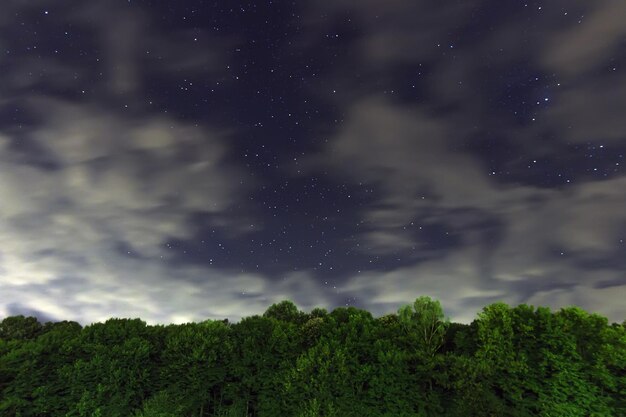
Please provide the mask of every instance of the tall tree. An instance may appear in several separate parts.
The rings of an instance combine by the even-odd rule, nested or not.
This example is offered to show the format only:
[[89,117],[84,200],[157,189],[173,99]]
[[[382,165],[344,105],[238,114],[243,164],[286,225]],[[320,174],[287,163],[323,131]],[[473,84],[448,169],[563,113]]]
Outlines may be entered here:
[[416,299],[413,305],[405,305],[398,310],[398,317],[401,324],[407,332],[412,333],[416,336],[419,344],[416,347],[420,353],[433,357],[443,344],[446,332],[449,322],[445,317],[440,302],[427,296],[423,296]]
[[302,324],[306,320],[306,316],[304,312],[299,311],[296,305],[292,302],[288,300],[285,300],[278,303],[271,305],[266,311],[263,315],[263,317],[268,318],[272,318],[281,321],[290,322],[298,324]]
[[12,316],[3,319],[0,323],[0,339],[11,340],[30,340],[35,339],[38,335],[42,333],[43,327],[41,323],[33,316],[26,317],[22,315]]
[[145,322],[139,320],[111,319],[106,322],[85,327],[77,340],[80,344],[74,349],[78,359],[70,366],[63,368],[61,374],[70,387],[68,396],[74,403],[67,416],[90,416],[99,415],[110,417],[122,417],[139,408],[149,392],[152,362],[151,344],[141,336],[148,333]]
[[184,407],[177,403],[177,401],[166,391],[161,391],[156,394],[144,402],[141,410],[135,412],[134,417],[181,417],[185,416],[183,409]]
[[189,323],[179,326],[167,336],[165,349],[162,354],[164,365],[161,372],[161,378],[165,381],[166,392],[175,403],[181,406],[181,410],[185,415],[201,417],[219,407],[219,403],[221,396],[221,385],[226,375],[226,356],[230,350],[229,329],[222,321],[207,321],[202,323]]

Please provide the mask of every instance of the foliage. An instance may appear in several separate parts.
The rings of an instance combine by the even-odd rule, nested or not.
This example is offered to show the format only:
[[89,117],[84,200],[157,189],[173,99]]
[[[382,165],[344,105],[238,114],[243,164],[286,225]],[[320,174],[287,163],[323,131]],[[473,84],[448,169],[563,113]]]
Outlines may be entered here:
[[415,335],[418,341],[416,348],[420,353],[429,356],[433,356],[443,344],[446,331],[449,323],[444,317],[443,310],[439,301],[433,300],[429,297],[423,296],[416,299],[413,306],[408,305],[401,307],[398,311],[398,317],[400,322],[406,331]]
[[287,300],[271,305],[263,315],[263,317],[268,318],[273,318],[277,320],[295,323],[301,323],[305,318],[305,314],[299,311],[296,305],[290,301]]
[[141,320],[113,319],[81,328],[76,322],[40,323],[34,317],[10,316],[0,322],[0,416],[5,417],[78,417],[83,416],[184,417],[271,417],[366,416],[375,417],[460,416],[626,416],[626,329],[623,323],[609,324],[605,318],[572,306],[553,313],[548,308],[496,303],[485,307],[471,324],[448,323],[439,302],[424,296],[392,313],[374,319],[369,312],[352,307],[341,307],[329,312],[318,307],[306,315],[288,300],[271,306],[262,316],[246,317],[236,324],[209,320],[181,325],[149,326]]

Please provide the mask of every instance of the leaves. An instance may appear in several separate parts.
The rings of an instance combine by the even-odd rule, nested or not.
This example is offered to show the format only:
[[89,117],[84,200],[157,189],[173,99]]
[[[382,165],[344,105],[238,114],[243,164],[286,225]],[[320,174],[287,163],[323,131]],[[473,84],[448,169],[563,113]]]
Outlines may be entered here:
[[419,296],[412,305],[403,306],[396,313],[374,319],[369,312],[352,307],[340,307],[329,313],[319,308],[305,315],[290,302],[275,304],[262,316],[247,317],[235,324],[211,320],[180,325],[148,326],[142,320],[114,319],[84,327],[70,321],[43,325],[23,316],[2,320],[0,343],[0,415],[10,417],[24,416],[71,417],[92,416],[176,417],[371,416],[497,416],[528,417],[538,415],[599,416],[626,415],[626,330],[622,324],[609,325],[606,319],[571,306],[554,313],[547,308],[522,305],[513,308],[501,302],[485,307],[471,325],[448,322],[438,301]]
[[424,296],[416,299],[413,306],[403,306],[398,311],[398,315],[399,321],[406,331],[415,335],[418,341],[416,348],[418,352],[428,356],[433,356],[440,349],[443,344],[447,328],[449,323],[444,317],[443,310],[439,302]]

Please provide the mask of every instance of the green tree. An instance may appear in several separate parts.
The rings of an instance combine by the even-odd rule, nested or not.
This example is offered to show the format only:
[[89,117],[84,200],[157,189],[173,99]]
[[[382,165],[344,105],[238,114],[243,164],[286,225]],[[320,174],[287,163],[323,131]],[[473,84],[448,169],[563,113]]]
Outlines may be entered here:
[[[325,416],[335,412],[336,404],[344,394],[343,386],[350,375],[346,371],[345,363],[346,353],[336,340],[324,340],[300,356],[297,360],[295,365],[287,375],[284,382],[283,395],[287,404],[288,415],[296,415],[300,413],[310,413],[312,405],[320,415]],[[310,403],[311,397],[316,399],[315,406]]]
[[148,395],[151,389],[152,370],[154,357],[150,343],[141,336],[148,334],[145,323],[139,320],[111,319],[104,323],[98,323],[86,327],[82,330],[72,353],[76,355],[76,361],[70,366],[64,367],[61,371],[62,378],[69,386],[68,399],[74,404],[68,412],[68,416],[87,416],[100,415],[108,417],[118,417],[127,416],[134,410],[139,409],[143,401]]
[[179,326],[167,336],[166,343],[162,356],[164,364],[161,373],[161,379],[165,381],[166,392],[173,401],[180,406],[181,411],[186,415],[202,417],[207,412],[212,412],[219,407],[219,402],[222,395],[221,390],[221,385],[226,375],[226,356],[230,350],[229,336],[230,330],[222,321],[207,321],[200,324],[190,323]]
[[542,354],[539,360],[539,366],[546,376],[544,380],[545,386],[538,400],[542,413],[578,416],[599,415],[611,414],[610,405],[611,401],[610,394],[613,383],[612,378],[606,366],[606,354],[611,350],[607,344],[608,326],[606,319],[595,315],[591,315],[577,307],[569,307],[553,315],[549,331],[543,332],[540,350]]
[[306,322],[302,327],[300,331],[303,345],[304,348],[307,349],[313,346],[319,339],[324,331],[325,323],[324,319],[320,317],[313,317]]
[[491,399],[491,404],[496,411],[516,414],[514,404],[519,400],[523,389],[521,385],[526,376],[527,370],[527,364],[523,355],[520,355],[515,345],[515,331],[514,314],[506,303],[495,303],[484,308],[477,318],[477,328],[478,348],[475,355],[476,366],[474,375],[483,379],[487,389],[496,395],[500,402],[496,407],[497,402]]
[[611,398],[610,403],[614,415],[626,415],[626,328],[615,324],[609,327],[604,335],[605,341],[601,354],[607,375],[603,380],[601,386],[603,391],[607,393]]
[[373,345],[376,357],[372,363],[372,374],[368,384],[368,396],[370,402],[380,415],[386,412],[396,416],[404,415],[414,408],[414,396],[415,388],[412,383],[409,366],[409,354],[401,349],[397,344],[388,339],[380,339],[375,341]]
[[411,377],[415,386],[420,388],[415,390],[412,402],[415,406],[415,411],[421,415],[428,415],[441,412],[441,398],[440,391],[436,386],[443,360],[435,355],[444,344],[447,329],[449,322],[445,317],[440,302],[425,296],[416,299],[412,306],[406,305],[398,309],[398,320],[400,325],[404,330],[405,336],[402,343],[411,349],[411,354],[408,365],[411,371]]
[[36,339],[26,338],[13,339],[4,346],[11,347],[4,352],[0,348],[0,411],[0,415],[7,416],[64,415],[69,407],[66,397],[68,386],[59,378],[59,371],[64,365],[71,364],[73,359],[63,351],[64,346],[79,334],[81,326],[73,322],[47,323],[44,330],[37,326],[39,335]]
[[[294,367],[284,375],[284,398],[287,403],[286,414],[297,415],[305,410],[310,413],[318,411],[322,415],[332,415],[336,413],[342,416],[375,416],[370,389],[373,372],[374,346],[373,335],[374,321],[370,313],[352,307],[346,308],[341,307],[334,310],[326,319],[322,333],[316,343],[298,357]],[[313,406],[321,408],[317,411],[310,411]],[[316,404],[310,402],[314,397]]]
[[178,404],[176,400],[166,391],[161,391],[156,394],[144,402],[141,410],[135,413],[133,417],[181,417],[185,416],[183,409],[184,407]]
[[328,313],[326,309],[324,308],[315,307],[310,313],[310,317],[313,318],[319,317],[322,318],[328,315]]
[[278,303],[272,305],[267,309],[263,315],[263,317],[268,318],[272,318],[277,320],[282,321],[300,324],[305,320],[306,320],[305,313],[299,311],[296,305],[292,302],[288,300],[285,300]]
[[400,307],[398,315],[391,314],[374,320],[369,312],[351,307],[338,307],[329,314],[321,308],[302,315],[290,301],[271,306],[264,316],[246,317],[234,326],[220,321],[149,327],[142,320],[114,319],[82,328],[73,322],[39,324],[34,318],[14,317],[2,321],[0,344],[0,417],[121,417],[209,417],[340,416],[344,417],[501,416],[519,417],[542,416],[626,416],[626,329],[619,323],[608,324],[607,319],[572,306],[553,314],[548,308],[522,305],[512,308],[501,302],[485,307],[471,325],[448,323],[438,302],[422,296],[411,306]]
[[244,318],[232,327],[232,348],[229,358],[229,364],[225,394],[227,405],[237,406],[242,403],[245,414],[258,415],[262,403],[265,408],[267,404],[266,396],[271,396],[272,387],[279,372],[282,352],[294,349],[289,343],[297,343],[296,337],[292,337],[290,341],[277,328],[281,322],[289,326],[289,322],[284,322],[268,317],[253,316]]
[[36,342],[32,340],[23,341],[13,340],[7,348],[8,352],[0,356],[0,415],[10,417],[22,417],[35,416],[33,408],[33,389],[44,383],[42,374],[36,367],[38,357],[37,353],[38,347]]
[[42,333],[43,325],[34,317],[26,317],[22,315],[12,316],[3,319],[0,323],[0,339],[11,340],[30,340],[35,339],[38,335]]
[[434,356],[443,344],[446,332],[449,322],[444,316],[443,310],[439,301],[433,300],[429,297],[423,296],[416,299],[412,306],[408,305],[401,307],[398,311],[398,315],[399,321],[407,332],[415,334],[419,343],[416,347],[418,351],[428,356]]
[[82,328],[79,323],[71,321],[61,321],[63,322],[48,323],[44,325],[43,333],[38,337],[37,342],[36,360],[33,364],[34,368],[28,373],[39,373],[41,377],[41,382],[38,387],[33,389],[33,410],[37,415],[52,416],[64,416],[72,404],[68,401],[69,385],[60,375],[60,370],[65,366],[71,366],[75,359],[70,352],[70,348],[79,336]]

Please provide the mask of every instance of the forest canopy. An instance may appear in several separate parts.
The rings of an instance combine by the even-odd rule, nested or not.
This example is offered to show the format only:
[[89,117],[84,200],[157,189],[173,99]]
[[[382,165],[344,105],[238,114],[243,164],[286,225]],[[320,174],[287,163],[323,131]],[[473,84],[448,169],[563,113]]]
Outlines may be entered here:
[[222,319],[176,325],[147,325],[143,320],[115,318],[85,326],[69,321],[40,323],[35,317],[11,316],[0,321],[0,417],[93,417],[168,417],[199,416],[259,417],[370,416],[374,417],[453,416],[626,416],[626,324],[609,324],[606,318],[572,306],[553,312],[549,308],[497,303],[485,307],[471,324],[452,323],[445,317],[441,303],[428,297],[418,297],[413,304],[401,306],[396,313],[374,318],[370,312],[352,307],[338,307],[331,312],[319,307],[306,314],[288,299],[269,307],[264,314],[247,317],[234,324]]

